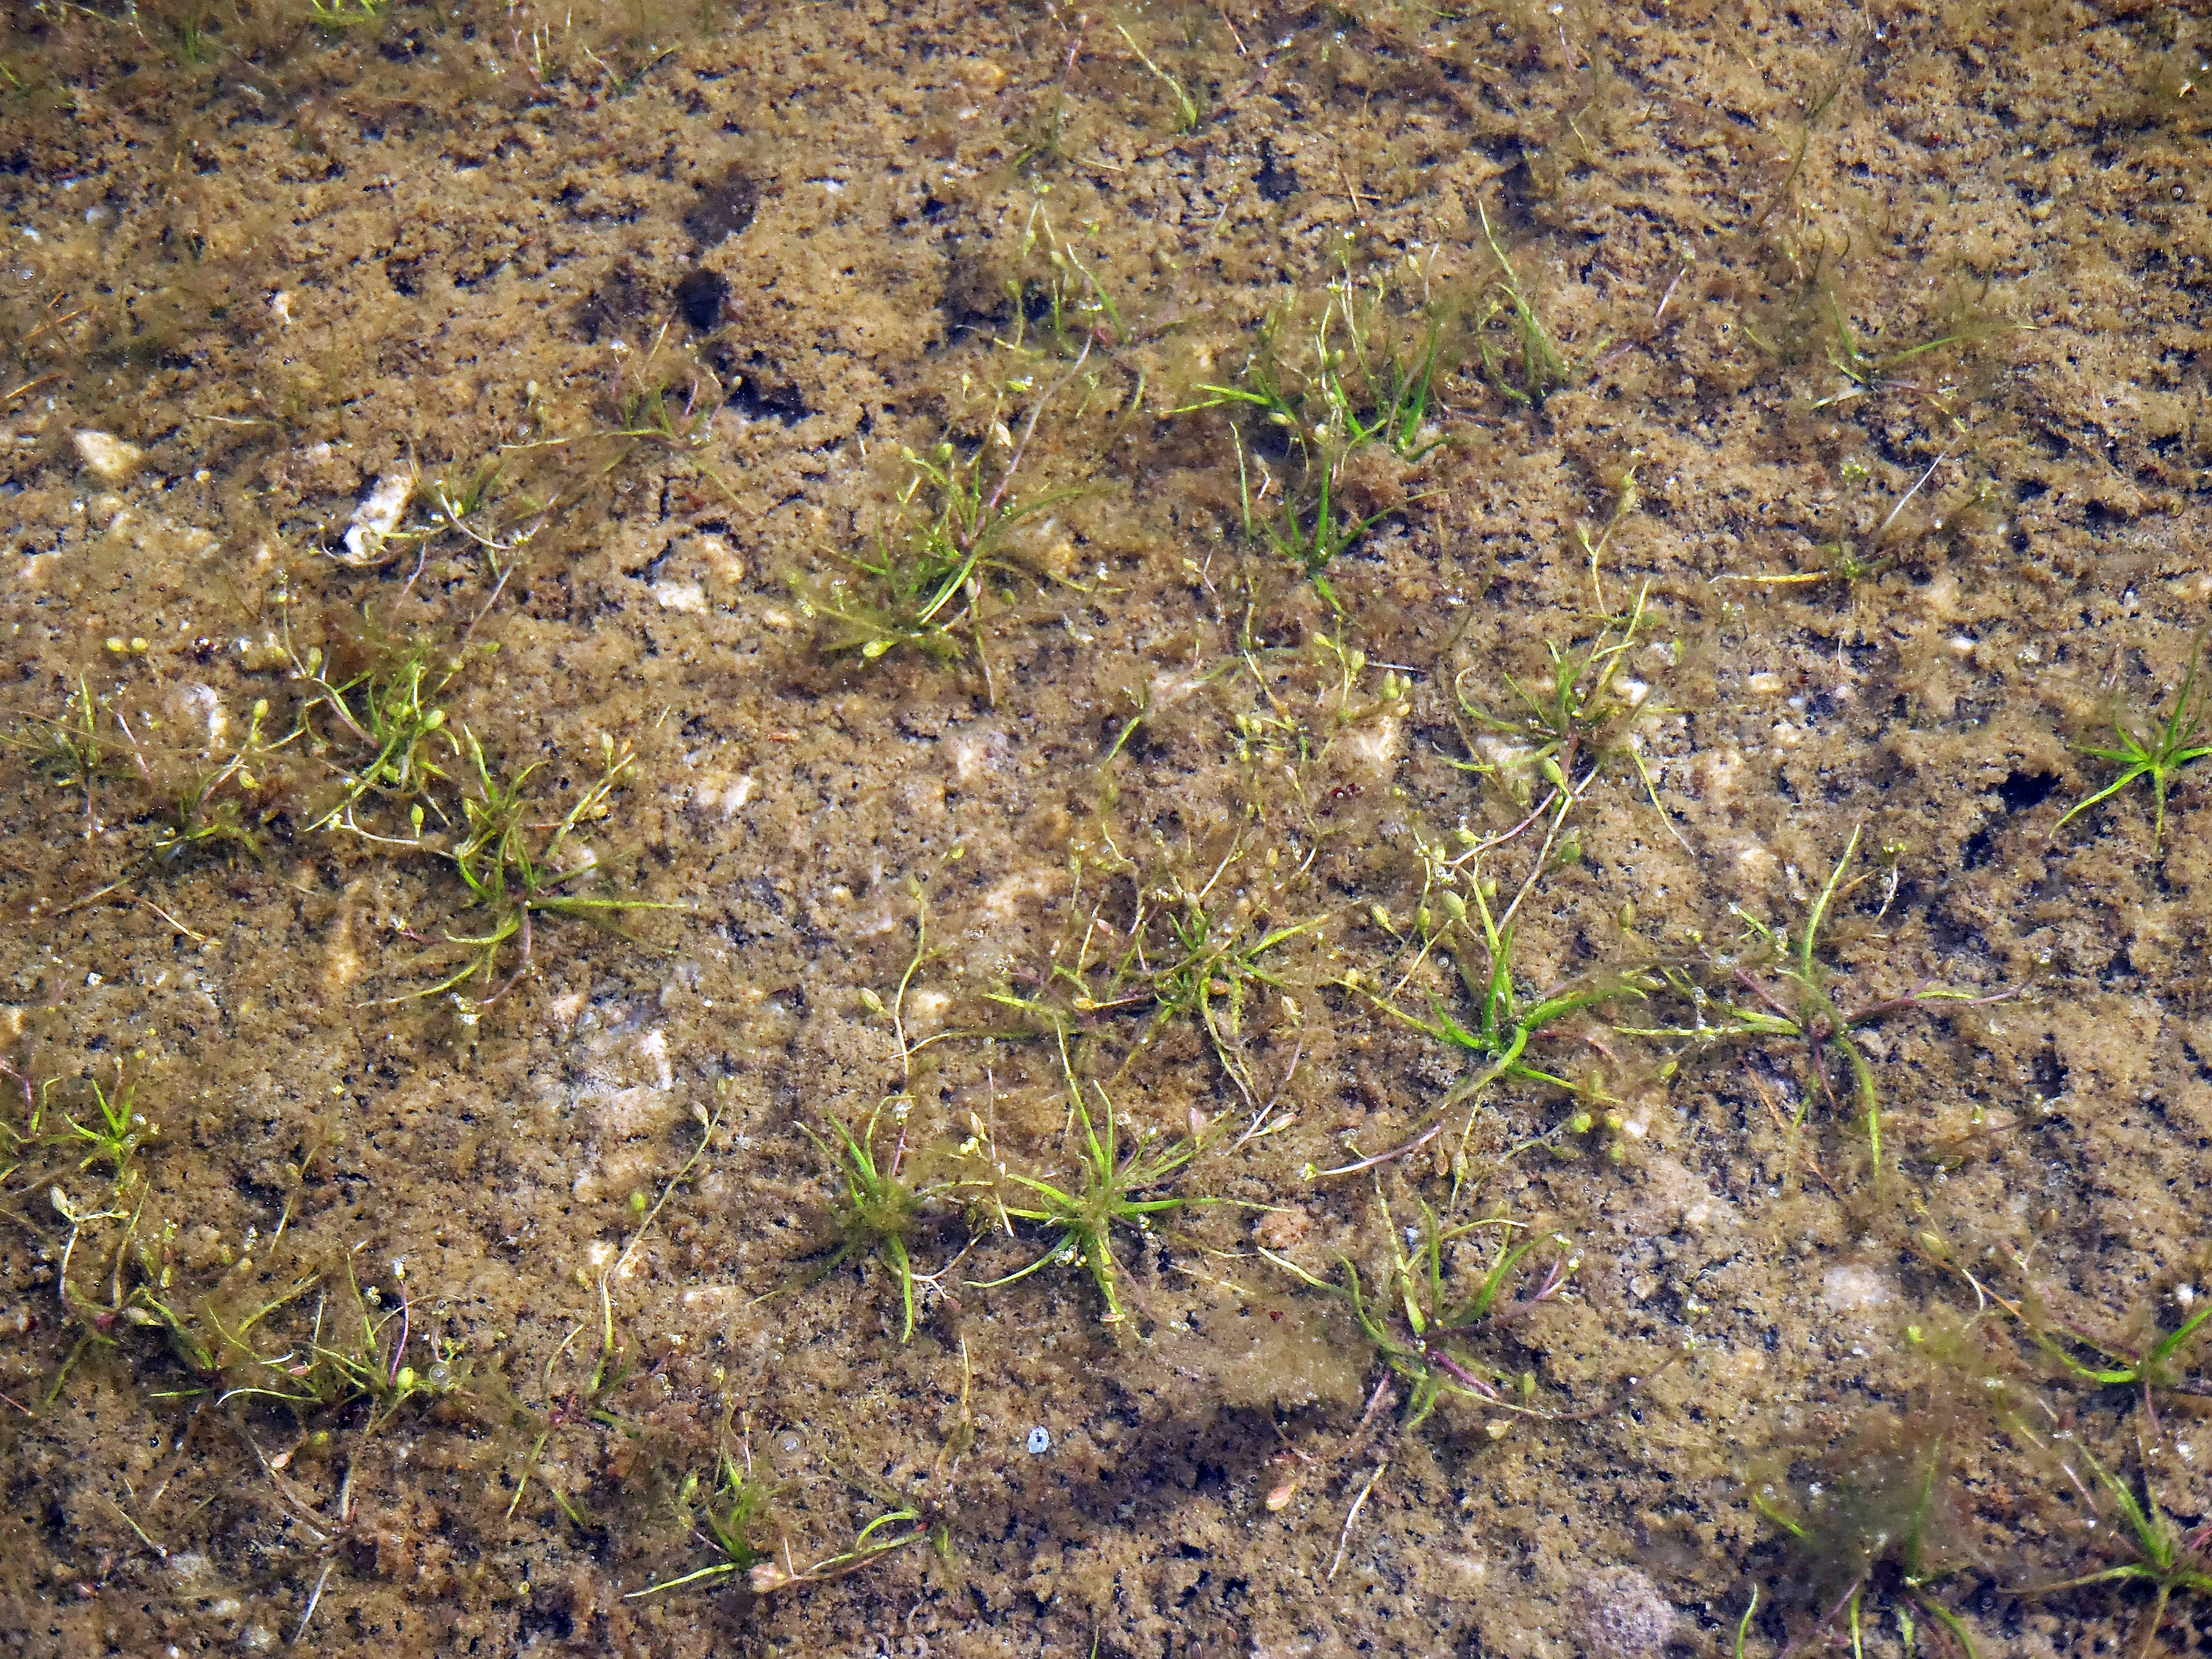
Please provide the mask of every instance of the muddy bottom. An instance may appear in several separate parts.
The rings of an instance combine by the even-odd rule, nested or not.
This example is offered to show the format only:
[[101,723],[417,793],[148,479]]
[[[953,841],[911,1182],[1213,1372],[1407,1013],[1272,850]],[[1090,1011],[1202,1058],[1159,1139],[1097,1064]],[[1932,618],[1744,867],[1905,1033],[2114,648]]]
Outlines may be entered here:
[[392,1653],[1766,1656],[1816,1649],[2045,1656],[2211,1650],[2210,830],[2212,510],[2203,166],[2212,35],[2184,11],[1969,3],[1936,9],[1347,5],[617,7],[107,4],[15,11],[0,58],[1,428],[0,1639],[21,1654]]

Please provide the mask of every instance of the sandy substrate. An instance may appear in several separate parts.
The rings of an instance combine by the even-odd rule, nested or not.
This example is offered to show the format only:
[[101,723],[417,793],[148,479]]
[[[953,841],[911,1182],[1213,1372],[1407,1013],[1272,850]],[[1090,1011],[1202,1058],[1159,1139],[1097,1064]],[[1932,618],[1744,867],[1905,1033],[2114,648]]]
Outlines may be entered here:
[[[2119,1492],[2153,1492],[2178,1547],[2212,1516],[2204,1341],[2166,1342],[2212,1294],[2209,765],[2065,815],[2122,770],[2090,752],[2173,713],[2212,604],[2203,27],[2157,9],[1389,6],[514,8],[201,10],[167,1],[124,17],[14,10],[0,101],[0,1640],[22,1654],[322,1653],[1766,1655],[1859,1625],[1867,1650],[2089,1656],[2150,1640],[2142,1583],[2034,1591],[2136,1559]],[[1434,343],[1434,386],[1389,442],[1347,436]],[[1311,538],[1322,473],[1345,545],[1311,579],[1267,532]],[[2212,1595],[2179,1591],[2164,1615],[2170,1651],[2212,1639]]]

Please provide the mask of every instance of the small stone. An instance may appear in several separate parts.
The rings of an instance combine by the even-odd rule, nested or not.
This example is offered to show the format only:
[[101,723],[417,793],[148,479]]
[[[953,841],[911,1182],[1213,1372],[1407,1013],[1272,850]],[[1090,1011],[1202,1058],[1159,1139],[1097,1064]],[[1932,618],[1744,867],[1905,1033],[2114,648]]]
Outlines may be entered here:
[[1031,1455],[1041,1455],[1049,1452],[1052,1443],[1052,1437],[1047,1427],[1040,1425],[1032,1428],[1028,1434],[1026,1441],[1026,1449]]
[[144,452],[140,447],[103,432],[85,428],[74,434],[75,445],[86,467],[106,483],[117,483],[126,482],[138,471],[143,462]]
[[412,496],[415,483],[413,472],[393,471],[381,476],[366,497],[356,505],[343,539],[348,557],[356,562],[372,562],[380,557],[385,540],[398,524]]
[[708,610],[703,586],[698,582],[662,581],[654,584],[649,592],[663,609],[702,615]]
[[1679,1612],[1647,1575],[1634,1568],[1619,1567],[1601,1571],[1591,1576],[1582,1589],[1583,1608],[1577,1623],[1586,1659],[1650,1659],[1662,1652],[1675,1628]]

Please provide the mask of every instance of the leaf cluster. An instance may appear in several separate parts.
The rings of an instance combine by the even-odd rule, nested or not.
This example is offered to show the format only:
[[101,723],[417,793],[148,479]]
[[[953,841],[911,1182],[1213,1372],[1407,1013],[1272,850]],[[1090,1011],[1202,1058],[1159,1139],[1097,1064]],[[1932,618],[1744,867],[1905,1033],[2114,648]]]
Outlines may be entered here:
[[[1923,983],[1900,994],[1850,1006],[1838,1000],[1836,972],[1820,954],[1821,935],[1838,902],[1860,884],[1844,882],[1863,827],[1856,829],[1793,941],[1787,928],[1771,928],[1739,910],[1756,955],[1710,957],[1701,973],[1673,963],[1660,969],[1666,984],[1691,1012],[1688,1024],[1617,1026],[1621,1034],[1682,1042],[1704,1049],[1717,1044],[1776,1039],[1803,1043],[1814,1091],[1832,1106],[1837,1103],[1838,1070],[1846,1080],[1877,1173],[1882,1160],[1881,1106],[1873,1066],[1855,1034],[1892,1016],[1940,1003],[1984,1004],[2014,995],[2011,990],[1982,996],[1962,989]],[[1813,1098],[1809,1091],[1790,1123],[1793,1133],[1803,1121]]]
[[[1364,1285],[1351,1257],[1340,1257],[1340,1278],[1323,1280],[1283,1256],[1264,1248],[1261,1254],[1302,1282],[1344,1303],[1366,1340],[1389,1370],[1408,1385],[1403,1425],[1410,1431],[1426,1419],[1447,1395],[1478,1399],[1494,1409],[1524,1415],[1547,1415],[1526,1403],[1534,1393],[1534,1376],[1524,1371],[1516,1378],[1497,1364],[1470,1355],[1465,1340],[1510,1321],[1556,1296],[1581,1264],[1565,1236],[1539,1232],[1514,1243],[1511,1232],[1522,1225],[1499,1215],[1448,1225],[1424,1202],[1419,1244],[1409,1251],[1392,1221],[1388,1203],[1378,1197],[1391,1260],[1372,1291]],[[1451,1245],[1489,1229],[1498,1229],[1498,1243],[1471,1291],[1456,1297],[1449,1289],[1446,1260]],[[1498,1300],[1516,1268],[1539,1248],[1554,1253],[1542,1279],[1502,1308]],[[1516,1391],[1518,1401],[1507,1398],[1507,1386]]]
[[830,653],[854,652],[864,661],[872,661],[908,647],[939,664],[955,662],[981,648],[983,625],[991,613],[993,581],[1013,579],[1039,584],[1049,579],[1022,560],[1008,541],[1011,530],[1079,492],[1064,489],[1021,502],[1010,492],[1019,451],[994,474],[982,452],[964,456],[948,441],[924,454],[903,451],[910,477],[896,500],[901,520],[878,535],[873,555],[850,558],[849,571],[821,581],[799,580],[793,584],[803,612],[820,624],[820,648]]
[[1122,1293],[1133,1288],[1115,1249],[1115,1229],[1121,1228],[1141,1236],[1150,1233],[1156,1220],[1191,1201],[1166,1189],[1202,1150],[1197,1137],[1172,1141],[1140,1134],[1126,1147],[1121,1141],[1121,1126],[1101,1090],[1103,1133],[1079,1097],[1072,1103],[1071,1128],[1079,1125],[1080,1138],[1075,1141],[1074,1178],[1061,1184],[996,1164],[1002,1188],[998,1206],[1005,1217],[1037,1224],[1053,1237],[1048,1249],[1029,1265],[977,1288],[993,1288],[1018,1281],[1053,1264],[1081,1262],[1089,1271],[1105,1305],[1102,1322],[1116,1327],[1128,1320]]
[[[1376,453],[1392,458],[1392,471],[1408,475],[1445,441],[1434,424],[1441,410],[1437,380],[1455,366],[1445,360],[1446,319],[1432,313],[1412,332],[1391,312],[1382,281],[1365,291],[1347,264],[1342,275],[1329,283],[1317,319],[1303,329],[1279,313],[1263,328],[1260,345],[1237,384],[1200,384],[1201,398],[1171,412],[1180,414],[1220,409],[1245,411],[1261,428],[1249,434],[1235,422],[1230,426],[1238,464],[1243,525],[1247,534],[1310,580],[1334,607],[1338,604],[1324,570],[1405,501],[1364,507],[1347,507],[1356,460]],[[1278,480],[1263,457],[1269,449],[1284,453],[1287,471]]]
[[2200,677],[2204,661],[2207,632],[2201,629],[2192,645],[2190,664],[2168,714],[2143,725],[2131,724],[2124,714],[2113,719],[2114,745],[2085,745],[2084,753],[2114,763],[2121,769],[2112,781],[2075,805],[2057,820],[2057,829],[2142,779],[2149,777],[2154,800],[2153,853],[2155,857],[2162,837],[2170,777],[2184,768],[2212,755],[2212,732],[2208,732],[2208,720],[2212,720],[2212,691],[2200,691]]

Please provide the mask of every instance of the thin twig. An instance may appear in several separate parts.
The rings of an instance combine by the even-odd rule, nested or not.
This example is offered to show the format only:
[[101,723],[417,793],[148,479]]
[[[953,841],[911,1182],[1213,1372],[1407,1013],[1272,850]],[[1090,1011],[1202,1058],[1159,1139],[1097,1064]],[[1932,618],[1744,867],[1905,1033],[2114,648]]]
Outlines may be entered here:
[[1389,1466],[1386,1460],[1371,1474],[1352,1504],[1340,1533],[1335,1553],[1326,1577],[1332,1582],[1341,1565],[1347,1548],[1351,1532],[1358,1516],[1375,1486]]
[[1937,468],[1950,457],[1962,439],[1956,439],[1946,447],[1929,466],[1912,487],[1898,502],[1876,532],[1874,539],[1877,544],[1904,508],[1927,483]]
[[301,1620],[292,1638],[291,1644],[295,1645],[304,1638],[318,1607],[325,1585],[336,1565],[335,1561],[326,1561],[304,1610]]

